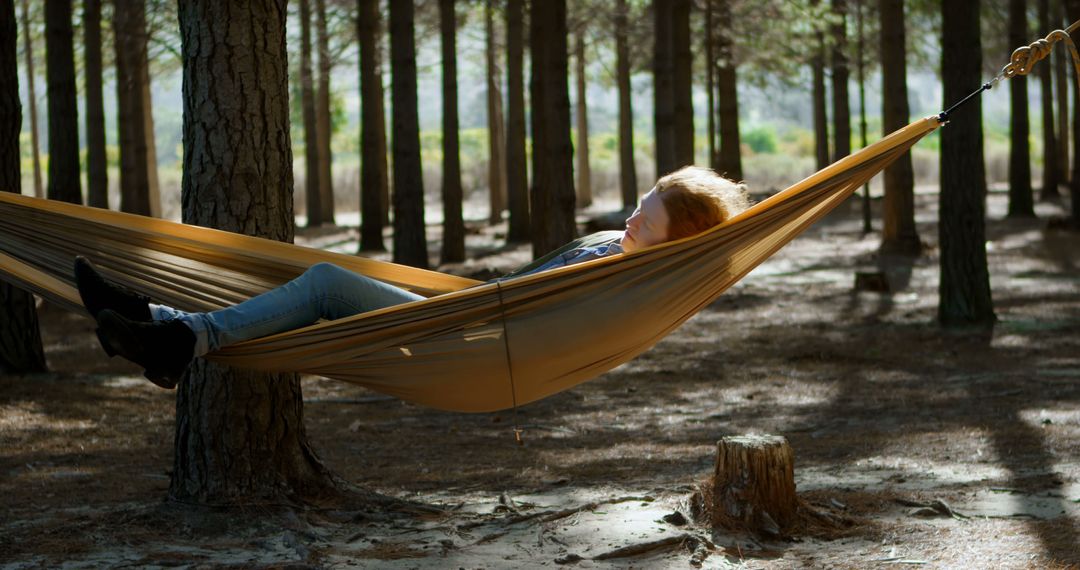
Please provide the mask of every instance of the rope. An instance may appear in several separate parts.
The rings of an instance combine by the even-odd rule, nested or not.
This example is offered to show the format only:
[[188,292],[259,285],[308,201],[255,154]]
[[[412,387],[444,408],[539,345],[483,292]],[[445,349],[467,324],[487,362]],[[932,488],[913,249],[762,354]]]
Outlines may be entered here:
[[512,401],[512,419],[515,442],[520,446],[525,445],[522,436],[524,431],[523,427],[518,420],[518,407],[516,397],[516,388],[514,383],[513,370],[513,366],[511,358],[509,333],[506,323],[506,311],[501,284],[501,278],[495,281],[499,302],[502,328],[508,376],[511,391]]

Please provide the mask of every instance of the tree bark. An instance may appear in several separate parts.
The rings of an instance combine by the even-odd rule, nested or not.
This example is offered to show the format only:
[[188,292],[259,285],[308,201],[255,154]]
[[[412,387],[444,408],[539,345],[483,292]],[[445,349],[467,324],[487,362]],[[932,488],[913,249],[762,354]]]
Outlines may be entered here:
[[120,175],[121,211],[149,216],[155,214],[157,191],[152,179],[156,179],[156,166],[151,176],[151,168],[153,160],[152,139],[152,120],[148,120],[149,100],[147,49],[148,39],[145,18],[145,4],[143,0],[133,0],[129,2],[118,2],[114,3],[113,18],[117,98],[117,130],[119,135],[121,168]]
[[[140,94],[142,98],[143,120],[143,134],[145,138],[146,189],[150,215],[154,217],[161,217],[161,207],[160,190],[156,154],[156,146],[153,113],[153,106],[151,96],[151,81],[149,69],[148,49],[149,31],[147,30],[142,46],[142,53],[138,61],[139,67]],[[145,13],[143,13],[144,26],[145,28]]]
[[414,36],[414,6],[412,0],[390,3],[390,18],[393,118],[393,156],[394,262],[422,268],[428,267],[424,214],[424,196],[418,122],[416,58]]
[[[827,100],[825,80],[825,46],[824,33],[817,24],[813,35],[814,46],[810,61],[812,73],[813,122],[815,139],[815,148],[816,166],[818,170],[825,168],[830,162],[828,117],[827,116]],[[818,0],[812,0],[813,5],[818,4]]]
[[442,195],[444,220],[444,226],[441,258],[443,263],[460,262],[465,260],[465,229],[462,210],[463,204],[463,191],[461,179],[457,79],[456,38],[457,19],[454,0],[439,0],[441,38],[443,82],[443,183]]
[[503,136],[504,125],[502,109],[501,84],[501,75],[496,60],[495,33],[492,0],[486,0],[485,6],[487,84],[487,108],[489,139],[489,158],[488,169],[489,191],[489,223],[494,224],[501,222],[507,201],[505,180],[506,176],[505,161],[503,154],[505,143]]
[[[944,326],[962,326],[993,323],[995,319],[990,288],[985,242],[985,199],[986,191],[983,143],[981,99],[977,97],[951,115],[949,127],[941,130],[941,183],[939,216],[940,272],[938,319]],[[981,81],[982,49],[980,35],[980,13],[978,0],[944,0],[942,7],[942,73],[945,102],[957,101],[979,88]]]
[[45,0],[46,54],[47,74],[49,154],[47,193],[49,199],[81,204],[82,200],[79,155],[78,124],[71,0]]
[[321,219],[324,224],[335,225],[335,205],[332,172],[330,94],[330,78],[332,70],[327,23],[326,4],[325,0],[316,0],[316,23],[319,75],[315,102],[316,120],[316,130],[318,141],[318,158]]
[[[907,98],[904,0],[880,0],[879,13],[881,28],[881,46],[883,109],[883,134],[886,135],[906,125],[909,120],[909,107]],[[885,192],[881,252],[916,256],[921,250],[921,243],[916,229],[914,215],[914,179],[910,152],[906,152],[884,171]]]
[[797,522],[799,505],[794,478],[794,457],[792,449],[784,437],[769,435],[725,436],[717,444],[717,459],[708,495],[709,503],[705,505],[714,526],[734,527],[777,535]]
[[849,97],[849,82],[850,74],[847,56],[847,0],[833,0],[832,5],[837,21],[833,28],[832,72],[833,94],[834,147],[832,160],[835,161],[851,154],[851,127]]
[[577,190],[577,207],[584,208],[592,205],[591,171],[589,163],[589,144],[588,137],[589,133],[587,113],[587,95],[584,34],[580,28],[575,34],[575,66],[576,100],[576,125],[577,139],[575,147],[576,158]]
[[[1043,139],[1043,162],[1042,185],[1039,199],[1046,200],[1056,199],[1059,195],[1058,189],[1060,169],[1058,161],[1057,138],[1055,134],[1056,123],[1054,113],[1054,99],[1051,61],[1046,61],[1044,65],[1039,67],[1039,76],[1041,88]],[[1050,25],[1049,0],[1038,0],[1039,29],[1049,31]]]
[[523,69],[523,60],[525,29],[523,11],[523,0],[508,0],[506,8],[507,66],[507,111],[506,152],[507,192],[509,217],[507,241],[511,243],[528,242],[531,238],[531,222],[529,210],[528,170],[526,154],[526,136]]
[[[0,191],[21,193],[21,168],[19,148],[19,137],[22,119],[18,84],[17,39],[17,20],[13,0],[0,0]],[[33,295],[0,280],[0,374],[19,374],[45,371],[46,367]]]
[[[1080,151],[1080,112],[1076,111],[1080,108],[1080,88],[1075,87],[1075,82],[1070,83],[1074,83],[1073,90],[1073,108],[1071,129],[1073,150],[1071,175],[1069,180],[1071,209],[1071,218],[1074,228],[1080,229]],[[1065,9],[1069,21],[1073,22],[1080,19],[1080,0],[1065,0]],[[1074,31],[1070,36],[1074,44],[1080,45],[1080,31]]]
[[361,208],[360,251],[384,251],[383,232],[388,200],[386,155],[385,148],[385,125],[383,111],[383,93],[379,59],[378,36],[380,13],[378,0],[358,0],[359,16],[357,20],[360,49],[361,137]]
[[[1071,65],[1071,56],[1066,49],[1056,49],[1053,57],[1054,71],[1054,81],[1057,87],[1056,92],[1056,97],[1058,113],[1057,118],[1057,143],[1059,172],[1058,176],[1059,184],[1066,184],[1070,181],[1069,150],[1070,145],[1069,138],[1069,80],[1067,76],[1067,65]],[[1055,0],[1054,5],[1053,27],[1063,29],[1069,24],[1064,22],[1064,0]]]
[[551,0],[531,4],[531,85],[534,187],[531,196],[533,231],[532,241],[534,257],[538,257],[572,240],[576,234],[572,144],[570,140],[570,125],[566,8],[565,0]]
[[319,144],[318,127],[316,115],[312,57],[311,22],[310,0],[300,0],[299,9],[301,32],[301,57],[300,64],[301,104],[304,127],[305,171],[305,202],[308,227],[317,227],[323,224],[322,187],[320,181]]
[[615,19],[617,70],[617,84],[619,104],[619,117],[618,121],[620,169],[620,192],[624,209],[631,210],[637,206],[637,180],[633,141],[633,118],[631,96],[630,70],[631,66],[628,41],[628,8],[626,0],[617,0]]
[[33,43],[29,23],[29,0],[22,0],[22,21],[23,29],[26,73],[28,88],[28,97],[30,115],[32,150],[34,196],[41,198],[45,196],[43,186],[40,159],[40,149],[37,104],[37,95],[35,85],[35,69],[33,53]]
[[717,79],[720,146],[719,153],[719,172],[725,176],[735,180],[742,180],[743,176],[741,158],[741,150],[737,85],[737,68],[734,56],[734,25],[730,0],[719,0],[717,7],[717,52],[718,58]]
[[674,148],[676,167],[695,164],[692,89],[693,57],[690,41],[691,34],[690,25],[691,0],[672,0],[672,36],[673,76],[672,87],[674,102]]
[[[1033,191],[1031,181],[1030,149],[1028,140],[1029,128],[1027,78],[1019,75],[1009,79],[1010,102],[1009,200],[1007,217],[1034,217]],[[1013,46],[1025,45],[1029,42],[1026,8],[1026,0],[1009,0],[1008,38],[1010,56]]]
[[[235,3],[210,0],[183,0],[178,4],[183,54],[184,143],[182,196],[184,222],[290,242],[293,236],[292,159],[289,130],[285,0],[276,0],[255,11]],[[317,497],[335,489],[335,482],[307,442],[299,380],[296,374],[275,375],[238,370],[196,359],[178,388],[175,459],[169,494],[174,500],[212,504],[231,504]]]
[[101,0],[83,0],[83,21],[84,43],[87,164],[87,204],[93,207],[108,208],[108,186],[105,123],[102,80]]
[[667,0],[653,0],[652,5],[654,20],[653,81],[654,95],[654,138],[656,169],[656,178],[660,177],[675,170],[677,166],[675,147],[675,126],[674,73],[672,3]]
[[[857,44],[856,48],[859,109],[860,148],[865,148],[868,144],[868,128],[866,112],[865,77],[866,58],[864,54],[865,36],[864,31],[863,0],[855,0]],[[868,180],[863,186],[862,201],[863,234],[869,234],[872,230],[872,216],[870,196],[870,185]]]
[[714,70],[716,66],[716,59],[714,53],[715,34],[713,16],[714,0],[705,0],[705,36],[704,40],[705,46],[706,96],[706,110],[707,124],[706,128],[707,140],[707,161],[711,169],[717,169],[719,158],[716,151],[715,104],[714,98],[716,84],[714,76]]

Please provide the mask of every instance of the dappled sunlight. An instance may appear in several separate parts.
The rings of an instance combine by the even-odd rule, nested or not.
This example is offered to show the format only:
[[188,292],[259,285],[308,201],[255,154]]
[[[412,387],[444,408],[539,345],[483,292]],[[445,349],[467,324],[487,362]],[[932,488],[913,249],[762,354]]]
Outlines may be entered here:
[[32,432],[40,432],[44,431],[62,434],[96,429],[99,425],[97,421],[88,419],[57,418],[44,411],[44,406],[38,402],[28,401],[23,401],[0,405],[0,433],[4,438],[17,437]]

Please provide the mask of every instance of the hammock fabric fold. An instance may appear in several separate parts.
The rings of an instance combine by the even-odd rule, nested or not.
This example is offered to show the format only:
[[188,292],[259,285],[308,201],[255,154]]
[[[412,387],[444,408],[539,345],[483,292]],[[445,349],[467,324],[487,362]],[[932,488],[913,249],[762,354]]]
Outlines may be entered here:
[[214,361],[255,370],[304,372],[351,382],[421,405],[464,412],[494,411],[522,405],[573,387],[634,358],[717,298],[722,292],[844,200],[940,124],[935,116],[916,122],[814,174],[705,233],[632,253],[604,258],[546,272],[489,283],[194,226],[0,192],[0,277],[68,308],[84,312],[70,274],[75,255],[87,255],[111,278],[164,304],[187,310],[208,311],[244,300],[294,278],[311,265],[325,261],[418,292],[427,299],[241,343],[206,356]]

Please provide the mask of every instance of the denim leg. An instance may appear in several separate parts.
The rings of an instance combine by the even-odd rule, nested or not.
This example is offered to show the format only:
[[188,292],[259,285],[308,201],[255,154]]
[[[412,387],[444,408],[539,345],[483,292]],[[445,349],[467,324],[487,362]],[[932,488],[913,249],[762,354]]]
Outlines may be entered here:
[[321,319],[331,320],[423,299],[424,297],[389,284],[357,274],[329,263],[319,263],[309,268],[305,273],[288,283],[228,308],[206,313],[190,313],[164,306],[154,305],[151,310],[155,320],[168,320],[177,319],[189,326],[196,335],[195,355],[199,356],[235,343],[307,326]]

